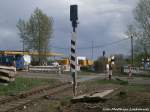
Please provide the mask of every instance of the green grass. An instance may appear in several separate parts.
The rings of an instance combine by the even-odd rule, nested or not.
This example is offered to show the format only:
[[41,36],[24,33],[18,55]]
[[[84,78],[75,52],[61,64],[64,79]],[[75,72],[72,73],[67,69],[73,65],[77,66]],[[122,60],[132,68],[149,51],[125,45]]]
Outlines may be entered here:
[[1,83],[0,88],[0,95],[7,95],[19,93],[19,92],[29,90],[35,87],[44,85],[48,85],[48,84],[52,86],[58,83],[59,82],[53,79],[45,79],[29,78],[23,78],[19,77],[17,78],[16,78],[15,82],[10,83],[6,86],[7,85],[2,85]]
[[128,91],[134,92],[135,91],[147,91],[147,89],[148,87],[144,85],[138,85],[140,84],[135,85],[131,84],[133,85],[128,84],[128,81],[120,80],[121,79],[117,79],[115,80],[96,80],[96,83],[101,84],[115,84],[120,85],[125,89]]
[[115,79],[117,80],[107,80],[103,79],[105,80],[97,80],[96,83],[103,84],[115,84],[124,85],[128,85],[128,81],[119,80]]
[[97,74],[93,72],[80,71],[79,70],[78,75],[91,75],[92,76]]
[[150,91],[149,89],[148,91],[149,86],[142,85],[138,84],[134,85],[136,84],[132,85],[134,84],[128,84],[128,81],[120,80],[121,79],[117,79],[115,80],[96,80],[96,83],[105,85],[106,84],[112,84],[121,85],[122,89],[123,89],[128,92],[145,92]]
[[48,107],[48,112],[62,112],[63,107],[69,104],[70,104],[70,100],[73,98],[69,96],[65,96],[59,100],[49,102]]
[[61,106],[64,106],[70,103],[70,100],[73,98],[70,96],[66,96],[64,97],[60,100],[61,104]]
[[133,92],[136,91],[140,92],[145,91],[147,91],[147,87],[143,85],[128,85],[127,87],[126,85],[126,90],[129,91]]

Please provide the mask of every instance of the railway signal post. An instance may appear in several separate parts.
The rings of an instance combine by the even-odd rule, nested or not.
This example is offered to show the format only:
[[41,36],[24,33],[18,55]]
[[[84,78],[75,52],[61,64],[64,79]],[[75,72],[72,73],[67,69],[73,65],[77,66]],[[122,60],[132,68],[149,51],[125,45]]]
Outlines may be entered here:
[[112,78],[113,67],[111,66],[115,64],[115,57],[113,56],[110,58],[108,58],[108,66],[107,64],[108,68],[107,66],[109,76],[109,80],[113,79]]
[[78,18],[78,6],[76,5],[71,5],[70,8],[70,20],[72,23],[73,30],[72,34],[71,43],[71,55],[70,60],[71,74],[73,78],[73,92],[74,96],[76,96],[77,90],[77,83],[76,79],[77,75],[77,60],[76,47],[76,43],[77,37],[76,30],[77,26],[78,22],[77,24]]

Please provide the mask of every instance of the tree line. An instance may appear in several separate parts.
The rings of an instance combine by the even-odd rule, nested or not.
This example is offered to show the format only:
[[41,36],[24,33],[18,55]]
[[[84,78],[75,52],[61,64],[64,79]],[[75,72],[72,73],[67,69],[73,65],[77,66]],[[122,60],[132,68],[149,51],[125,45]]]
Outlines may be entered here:
[[[137,5],[133,11],[134,20],[131,24],[127,26],[127,31],[125,31],[126,35],[129,37],[133,36],[134,40],[134,66],[141,66],[142,62],[142,59],[145,59],[150,58],[150,0],[139,0],[138,4]],[[120,54],[121,55],[115,55],[116,59],[115,60],[115,69],[118,71],[120,71],[122,66],[125,65],[131,64],[131,56],[128,56],[124,57],[124,56]],[[95,62],[94,67],[97,72],[104,72],[106,67],[107,61],[108,60],[104,58],[106,57],[100,56]]]
[[134,18],[134,22],[128,26],[127,30],[127,34],[130,38],[132,35],[135,41],[134,42],[134,61],[135,65],[139,65],[141,64],[141,60],[142,58],[144,59],[149,58],[150,54],[150,0],[139,0],[139,1],[136,7],[133,11]]

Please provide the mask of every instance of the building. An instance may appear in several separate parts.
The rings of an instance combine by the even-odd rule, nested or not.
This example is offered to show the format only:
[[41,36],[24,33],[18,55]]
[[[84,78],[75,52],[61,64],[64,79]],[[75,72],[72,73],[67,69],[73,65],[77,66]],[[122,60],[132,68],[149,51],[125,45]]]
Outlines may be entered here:
[[[79,56],[81,57],[77,57],[77,70],[80,71],[80,67],[84,67],[91,66],[95,63],[93,61],[86,58],[87,57],[83,57]],[[64,66],[65,71],[70,71],[70,59],[68,58],[62,58],[64,59],[57,60],[59,64]]]
[[[10,51],[6,50],[8,51],[0,51],[0,63],[1,65],[12,66],[16,66],[17,69],[25,69],[30,65],[32,60],[32,56],[39,56],[39,53],[37,52],[28,52],[24,51],[26,52],[22,51]],[[52,57],[52,56],[54,57],[59,56],[63,56],[63,54],[59,53],[53,53],[49,52],[47,53],[40,53],[40,55],[46,55],[48,57]]]

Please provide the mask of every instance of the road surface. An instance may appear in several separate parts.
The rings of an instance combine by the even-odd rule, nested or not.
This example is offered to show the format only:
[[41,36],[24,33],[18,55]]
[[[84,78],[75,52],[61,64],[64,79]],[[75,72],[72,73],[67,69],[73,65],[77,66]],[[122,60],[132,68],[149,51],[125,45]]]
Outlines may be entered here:
[[[63,82],[71,82],[72,80],[72,79],[71,75],[67,74],[59,74],[61,75],[57,74],[43,73],[39,73],[23,72],[19,72],[19,75],[17,76],[22,77],[33,78],[37,78],[52,79],[57,79]],[[133,77],[132,79],[128,79],[128,76],[121,76],[121,77],[113,75],[112,78],[114,79],[119,78],[119,79],[127,81],[131,84],[139,84],[150,85],[150,77]],[[89,80],[96,79],[96,78],[100,79],[104,79],[105,78],[105,74],[103,73],[99,74],[93,75],[78,75],[77,78],[77,82],[83,82]]]
[[[35,78],[39,78],[48,79],[57,79],[63,82],[71,82],[72,80],[72,76],[68,74],[58,74],[50,73],[52,74],[48,73],[39,73],[25,72],[19,72],[18,75],[18,77]],[[89,80],[96,79],[94,78],[99,78],[99,75],[78,75],[77,78],[77,82],[83,82]]]

